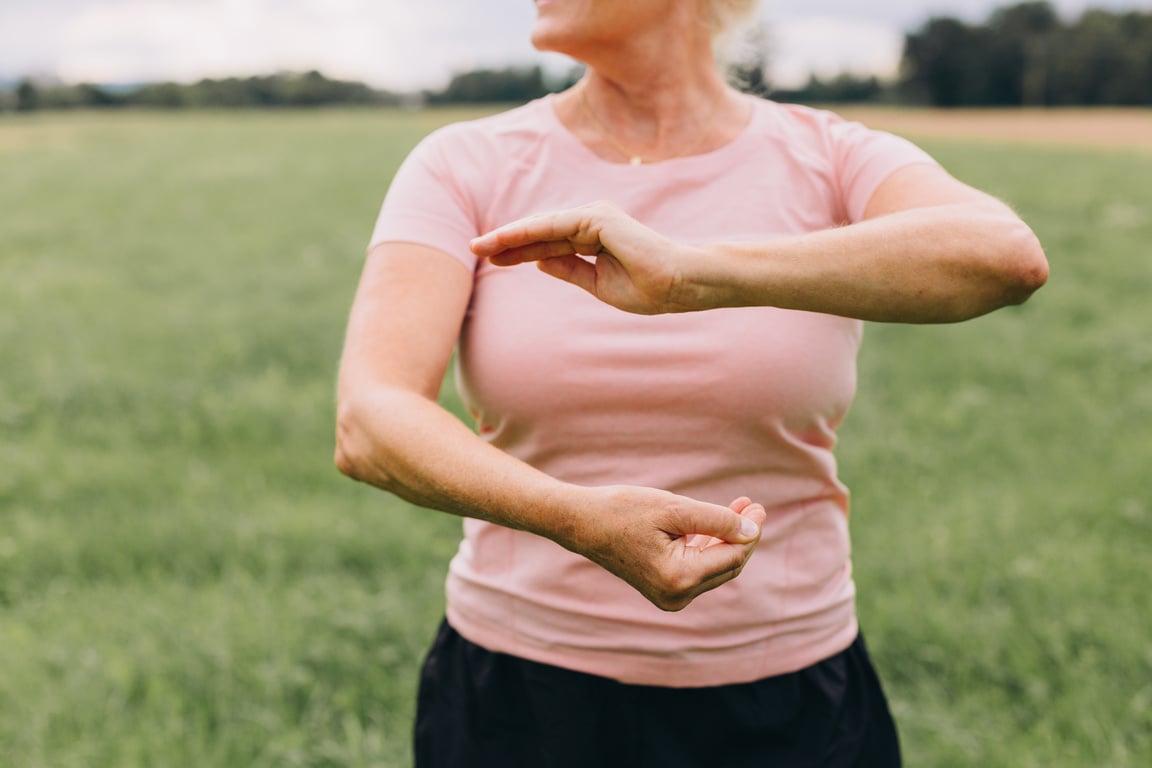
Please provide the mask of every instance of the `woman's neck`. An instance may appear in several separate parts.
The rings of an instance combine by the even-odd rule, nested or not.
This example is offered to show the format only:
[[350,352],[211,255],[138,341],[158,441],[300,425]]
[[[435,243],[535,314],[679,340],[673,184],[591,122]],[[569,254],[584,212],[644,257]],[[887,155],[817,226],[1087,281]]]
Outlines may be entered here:
[[706,58],[683,62],[681,67],[667,60],[668,67],[598,67],[591,64],[580,83],[557,99],[557,115],[574,134],[600,156],[618,162],[640,159],[647,163],[709,151],[729,141],[742,130],[748,116],[748,104],[728,87],[708,52]]

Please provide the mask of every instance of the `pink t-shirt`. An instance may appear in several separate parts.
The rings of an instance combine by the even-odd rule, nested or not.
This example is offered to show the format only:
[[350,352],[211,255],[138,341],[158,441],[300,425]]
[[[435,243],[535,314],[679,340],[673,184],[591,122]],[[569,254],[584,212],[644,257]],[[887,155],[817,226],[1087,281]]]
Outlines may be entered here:
[[469,518],[447,581],[447,619],[463,636],[488,649],[634,683],[684,687],[740,683],[800,669],[848,647],[857,632],[848,529],[848,493],[835,472],[835,431],[853,399],[861,322],[840,317],[765,307],[655,316],[628,315],[528,265],[502,269],[476,262],[467,245],[472,237],[525,215],[608,199],[661,234],[687,242],[768,240],[857,222],[876,187],[897,168],[932,159],[903,139],[846,122],[829,112],[755,99],[752,120],[737,139],[710,153],[639,166],[602,161],[565,129],[548,97],[494,117],[448,126],[433,133],[412,152],[392,182],[371,242],[416,242],[441,249],[474,271],[474,291],[459,343],[457,382],[485,440],[556,478],[585,486],[629,484],[659,488],[722,505],[745,494],[769,510],[760,545],[741,575],[675,613],[663,612],[602,568],[542,537]]

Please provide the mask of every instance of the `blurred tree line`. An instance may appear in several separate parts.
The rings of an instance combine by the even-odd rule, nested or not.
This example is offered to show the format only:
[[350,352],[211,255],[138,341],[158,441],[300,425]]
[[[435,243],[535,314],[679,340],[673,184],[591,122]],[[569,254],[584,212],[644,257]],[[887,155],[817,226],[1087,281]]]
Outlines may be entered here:
[[142,84],[138,86],[116,87],[83,83],[78,85],[39,84],[27,78],[16,86],[12,106],[17,110],[132,107],[175,108],[283,107],[305,107],[340,104],[398,104],[403,100],[400,95],[374,89],[362,83],[330,79],[315,70],[304,73],[288,73],[242,78],[204,79],[192,84],[170,82]]
[[[830,78],[812,76],[802,88],[776,89],[768,78],[771,44],[763,30],[753,30],[753,45],[729,65],[730,81],[745,91],[783,101],[816,103],[875,102],[926,104],[943,107],[976,106],[1050,106],[1095,105],[1152,106],[1152,11],[1087,10],[1076,20],[1065,22],[1047,0],[1021,2],[995,10],[983,23],[970,24],[950,16],[933,17],[905,37],[900,77],[892,82],[846,73]],[[137,107],[169,108],[214,107],[310,107],[328,105],[376,105],[478,103],[521,103],[569,86],[579,78],[580,68],[551,81],[539,66],[476,70],[455,74],[443,89],[404,94],[378,90],[361,83],[329,79],[317,71],[244,78],[205,79],[191,85],[169,82],[117,88],[92,84],[54,85],[25,80],[8,93],[0,92],[0,110]]]
[[740,89],[782,101],[814,103],[857,102],[881,102],[949,107],[982,106],[1152,106],[1152,11],[1088,10],[1066,23],[1047,0],[1018,3],[995,10],[984,22],[973,24],[948,16],[933,17],[905,37],[900,73],[893,82],[882,82],[874,77],[844,73],[828,79],[813,75],[803,87],[788,89],[777,88],[767,78],[772,51],[763,34],[752,36],[759,41],[730,67],[730,80]]
[[1152,11],[1113,12],[1099,9],[1086,10],[1077,20],[1065,23],[1049,2],[1023,2],[997,10],[982,24],[970,25],[951,17],[930,18],[920,29],[906,36],[899,89],[904,101],[943,107],[972,106],[1059,106],[1082,105],[1152,106]]
[[480,69],[457,74],[451,78],[447,86],[439,91],[424,91],[424,101],[433,104],[456,103],[522,103],[552,92],[563,90],[574,84],[582,74],[582,67],[575,67],[559,80],[549,80],[539,66],[496,69]]
[[134,107],[157,108],[310,107],[333,105],[379,105],[471,103],[519,103],[568,87],[579,77],[577,69],[558,81],[550,81],[539,66],[476,70],[454,75],[444,89],[414,93],[399,93],[375,89],[363,83],[329,79],[320,72],[290,73],[242,78],[204,79],[192,84],[168,82],[116,87],[84,83],[76,85],[40,83],[27,79],[20,82],[8,99],[9,107],[18,110]]

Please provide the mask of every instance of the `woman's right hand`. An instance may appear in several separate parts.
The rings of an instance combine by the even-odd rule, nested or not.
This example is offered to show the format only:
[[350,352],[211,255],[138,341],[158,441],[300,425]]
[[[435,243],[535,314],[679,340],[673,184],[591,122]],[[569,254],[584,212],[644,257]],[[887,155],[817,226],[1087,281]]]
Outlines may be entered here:
[[653,604],[665,611],[680,611],[697,597],[737,577],[755,549],[766,514],[764,507],[745,498],[735,499],[727,508],[659,490],[628,486],[581,489],[584,502],[574,511],[572,541],[557,541],[585,556],[634,587]]

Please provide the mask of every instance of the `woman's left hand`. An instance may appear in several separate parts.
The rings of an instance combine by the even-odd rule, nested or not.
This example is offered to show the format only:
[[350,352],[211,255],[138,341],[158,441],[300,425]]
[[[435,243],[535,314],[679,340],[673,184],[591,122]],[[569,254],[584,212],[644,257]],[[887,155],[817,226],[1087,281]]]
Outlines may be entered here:
[[503,226],[473,240],[470,245],[474,253],[498,266],[510,266],[534,260],[541,271],[579,286],[603,301],[625,311],[641,314],[655,314],[703,309],[693,300],[682,267],[691,256],[691,248],[663,237],[635,220],[611,203],[598,202],[559,212],[535,215]]

